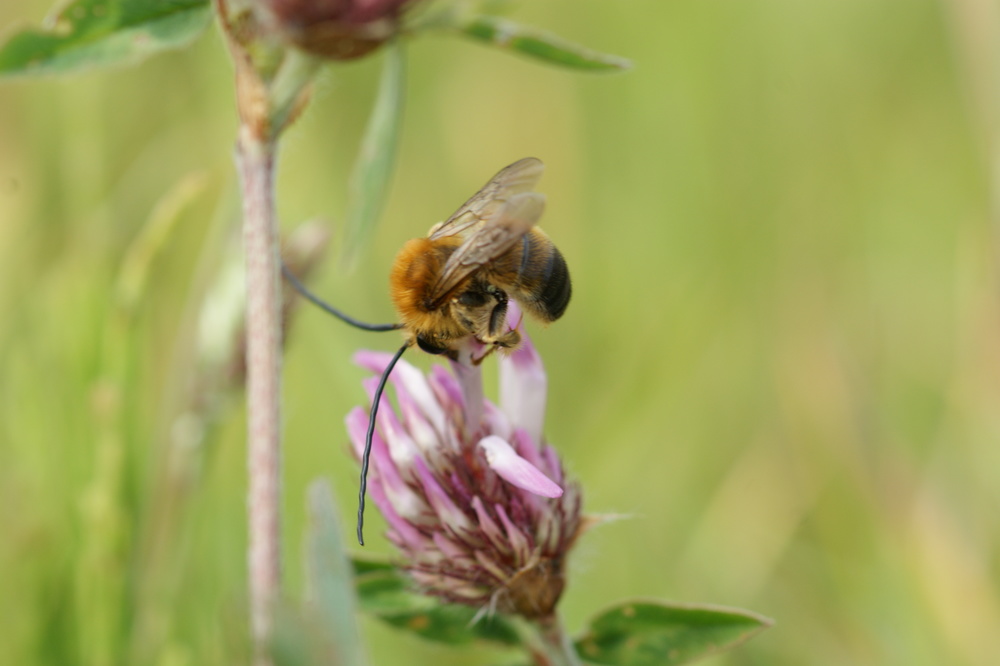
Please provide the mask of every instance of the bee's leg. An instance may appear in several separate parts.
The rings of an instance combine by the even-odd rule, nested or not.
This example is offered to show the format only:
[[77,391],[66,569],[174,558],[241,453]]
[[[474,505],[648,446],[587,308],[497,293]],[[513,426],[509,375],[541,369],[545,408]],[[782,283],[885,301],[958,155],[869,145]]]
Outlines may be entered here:
[[521,340],[521,336],[518,330],[512,329],[492,342],[494,346],[506,350],[513,350],[520,346]]
[[506,322],[506,316],[508,304],[508,297],[504,291],[494,288],[495,290],[494,296],[497,301],[497,305],[491,311],[488,324],[489,335],[494,338],[500,337],[500,333]]
[[510,330],[503,336],[487,342],[488,346],[486,350],[481,356],[472,358],[473,365],[478,365],[491,354],[498,350],[504,352],[516,349],[521,344],[521,336],[517,330]]
[[490,344],[482,355],[478,357],[473,356],[471,359],[472,364],[476,366],[480,365],[490,354],[494,352],[497,348],[495,344]]

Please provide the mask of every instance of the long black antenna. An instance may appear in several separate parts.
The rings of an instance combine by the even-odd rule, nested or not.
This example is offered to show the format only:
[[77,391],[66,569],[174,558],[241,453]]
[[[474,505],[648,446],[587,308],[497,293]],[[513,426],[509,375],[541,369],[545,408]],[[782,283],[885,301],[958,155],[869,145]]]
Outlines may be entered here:
[[329,304],[311,292],[291,271],[283,261],[282,263],[282,273],[286,280],[305,298],[328,313],[340,319],[350,325],[363,330],[378,332],[397,330],[401,329],[404,325],[395,323],[387,324],[371,324],[357,320]]
[[406,342],[394,355],[382,374],[374,395],[369,417],[369,421],[362,461],[360,476],[360,482],[359,501],[357,521],[357,536],[360,545],[364,546],[363,535],[364,514],[367,482],[367,476],[378,407],[385,386],[390,374],[397,362],[411,343]]

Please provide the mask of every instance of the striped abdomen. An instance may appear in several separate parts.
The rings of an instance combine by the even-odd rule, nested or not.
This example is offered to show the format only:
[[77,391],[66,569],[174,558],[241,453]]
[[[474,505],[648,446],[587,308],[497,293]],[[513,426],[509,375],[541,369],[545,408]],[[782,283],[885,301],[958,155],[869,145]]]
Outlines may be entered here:
[[527,312],[545,322],[555,321],[563,315],[571,297],[571,282],[566,262],[557,248],[541,230],[536,227],[530,231],[508,252],[488,267],[489,279],[521,304]]

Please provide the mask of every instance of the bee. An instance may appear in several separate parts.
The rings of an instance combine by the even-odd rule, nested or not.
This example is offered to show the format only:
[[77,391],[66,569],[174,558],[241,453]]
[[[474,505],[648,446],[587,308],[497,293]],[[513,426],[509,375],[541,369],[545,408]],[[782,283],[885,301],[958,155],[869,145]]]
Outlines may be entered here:
[[305,298],[352,326],[372,331],[404,330],[405,341],[392,358],[381,377],[372,402],[361,467],[357,527],[358,542],[363,545],[363,525],[368,469],[378,406],[390,373],[403,353],[411,346],[458,361],[461,347],[472,338],[489,348],[471,362],[479,364],[493,350],[514,350],[522,341],[516,327],[507,327],[508,301],[515,300],[524,312],[547,324],[563,316],[571,296],[571,283],[566,262],[554,244],[536,224],[544,209],[545,196],[533,191],[545,167],[537,158],[525,158],[505,167],[446,220],[433,226],[426,237],[409,240],[397,255],[390,274],[390,295],[401,322],[392,324],[367,324],[353,319],[309,292],[285,266],[284,275]]
[[458,346],[469,337],[489,346],[488,352],[474,361],[479,362],[491,351],[517,348],[521,338],[516,329],[505,326],[509,299],[517,301],[524,311],[546,324],[562,317],[571,297],[571,283],[567,266],[561,253],[543,231],[535,226],[544,209],[545,196],[532,191],[545,168],[540,160],[527,157],[503,169],[445,221],[432,227],[427,237],[409,240],[398,253],[390,275],[391,297],[410,343],[431,354],[444,355],[456,361]]

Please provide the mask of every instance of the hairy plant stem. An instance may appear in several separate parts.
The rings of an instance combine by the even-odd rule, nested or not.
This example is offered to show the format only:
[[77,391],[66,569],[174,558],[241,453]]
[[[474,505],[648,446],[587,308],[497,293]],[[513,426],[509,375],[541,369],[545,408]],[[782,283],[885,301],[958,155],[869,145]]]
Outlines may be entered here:
[[236,159],[242,187],[247,300],[246,315],[246,346],[249,490],[248,495],[249,539],[248,562],[251,626],[256,666],[270,665],[268,649],[273,629],[273,618],[281,587],[280,516],[281,490],[281,424],[280,420],[281,366],[281,306],[279,242],[274,204],[274,141],[257,135],[246,126],[242,126],[239,135]]
[[551,615],[535,620],[531,624],[539,640],[537,652],[533,655],[538,666],[582,666],[582,663],[569,637],[564,630],[561,619],[556,612]]

